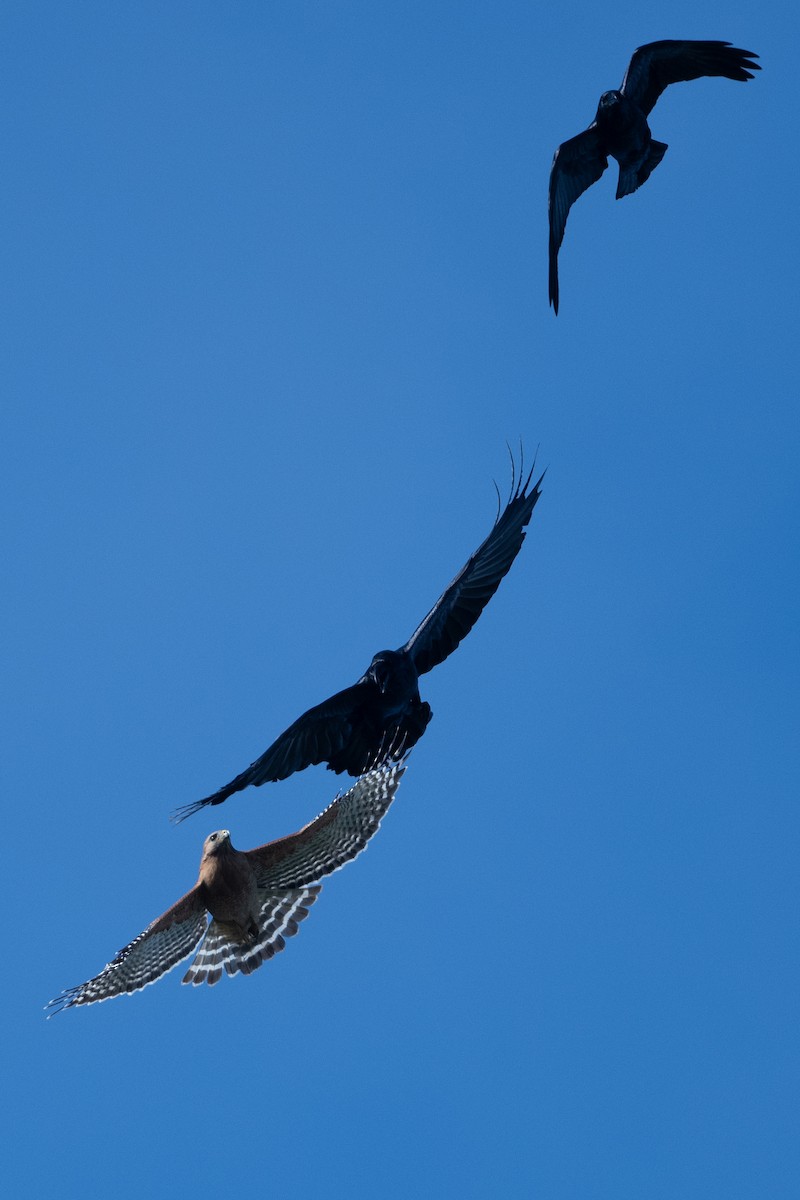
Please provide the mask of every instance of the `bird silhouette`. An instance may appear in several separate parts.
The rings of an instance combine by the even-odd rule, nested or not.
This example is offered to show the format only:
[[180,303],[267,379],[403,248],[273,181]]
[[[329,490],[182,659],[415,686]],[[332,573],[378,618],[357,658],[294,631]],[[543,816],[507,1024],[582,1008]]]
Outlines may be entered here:
[[652,138],[647,119],[662,92],[671,84],[707,76],[719,76],[743,82],[753,78],[752,72],[761,68],[752,59],[759,56],[722,41],[683,40],[663,40],[639,47],[633,54],[620,89],[604,92],[600,99],[595,119],[587,129],[559,146],[554,156],[549,189],[549,300],[557,315],[559,304],[558,255],[571,205],[605,172],[610,155],[619,163],[619,176],[616,198],[620,199],[638,189],[661,161],[669,146]]
[[433,716],[429,704],[420,698],[418,679],[449,656],[469,632],[518,555],[532,511],[540,495],[543,474],[531,489],[532,470],[523,481],[522,462],[518,477],[512,460],[511,492],[503,512],[499,511],[492,531],[472,555],[406,643],[397,650],[382,650],[375,655],[365,673],[353,684],[305,712],[276,739],[263,754],[233,780],[209,796],[176,810],[171,817],[176,823],[210,805],[220,804],[233,794],[249,786],[278,781],[313,764],[326,763],[331,771],[358,776],[378,762],[396,759],[417,743]]
[[392,802],[405,769],[404,762],[382,766],[366,774],[299,832],[245,852],[234,849],[228,829],[216,831],[205,838],[198,880],[193,888],[116,955],[96,977],[65,991],[47,1005],[48,1016],[73,1006],[90,1004],[139,990],[161,977],[197,949],[197,954],[181,982],[214,985],[224,974],[250,973],[285,947],[285,938],[295,935],[322,889],[317,881],[354,859],[366,846]]

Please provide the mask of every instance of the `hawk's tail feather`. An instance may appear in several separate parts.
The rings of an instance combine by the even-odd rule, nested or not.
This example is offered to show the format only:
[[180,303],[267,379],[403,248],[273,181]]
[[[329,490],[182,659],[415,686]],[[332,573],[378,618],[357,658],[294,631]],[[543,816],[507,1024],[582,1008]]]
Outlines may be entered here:
[[270,958],[285,948],[285,939],[298,933],[300,922],[308,916],[310,906],[315,902],[321,890],[319,884],[275,892],[259,892],[260,906],[257,934],[249,940],[243,940],[237,930],[225,922],[212,920],[205,938],[182,982],[198,985],[203,983],[214,984],[220,980],[224,971],[231,975],[238,973],[249,974]]

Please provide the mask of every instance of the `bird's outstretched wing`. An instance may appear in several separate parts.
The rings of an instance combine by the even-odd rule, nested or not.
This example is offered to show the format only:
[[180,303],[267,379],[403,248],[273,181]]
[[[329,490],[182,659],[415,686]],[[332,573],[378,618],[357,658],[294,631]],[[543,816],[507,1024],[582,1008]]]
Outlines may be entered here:
[[608,165],[608,159],[601,149],[597,126],[593,123],[586,130],[560,145],[555,154],[551,171],[549,191],[549,300],[557,315],[559,304],[558,266],[558,253],[563,240],[568,215],[571,207],[581,194],[600,178]]
[[753,78],[752,72],[761,68],[752,59],[759,57],[752,52],[734,47],[725,41],[683,40],[663,40],[639,47],[633,54],[620,89],[645,115],[649,114],[663,91],[671,84],[707,76],[719,76],[743,82]]
[[297,934],[300,922],[308,916],[310,907],[316,900],[321,890],[319,886],[284,890],[276,894],[266,894],[260,897],[259,932],[252,942],[245,943],[222,922],[213,920],[195,959],[183,978],[182,983],[215,985],[221,978],[224,970],[229,976],[238,973],[249,974],[266,961],[285,948],[285,939]]
[[259,887],[271,891],[301,887],[328,875],[356,857],[378,830],[382,819],[392,802],[405,769],[405,760],[375,768],[364,775],[345,793],[337,798],[316,818],[297,833],[245,852],[256,872]]
[[95,1003],[122,994],[135,992],[154,982],[194,951],[207,929],[207,913],[201,898],[199,886],[195,887],[117,954],[98,975],[81,985],[67,990],[47,1004],[48,1016],[72,1006]]
[[[281,780],[309,766],[333,760],[333,764],[353,737],[355,712],[364,701],[365,683],[359,681],[308,710],[283,732],[262,755],[234,779],[211,795],[176,810],[170,817],[176,824],[207,806],[219,804],[238,791],[248,787]],[[365,747],[363,767],[371,764],[369,752]],[[334,764],[333,769],[339,771],[350,768]]]
[[533,468],[523,482],[522,464],[518,482],[512,470],[512,484],[510,497],[503,512],[499,515],[491,532],[463,567],[415,631],[402,649],[409,653],[418,675],[426,673],[450,655],[472,628],[513,563],[525,537],[525,530],[540,494],[540,486],[544,473],[529,491]]

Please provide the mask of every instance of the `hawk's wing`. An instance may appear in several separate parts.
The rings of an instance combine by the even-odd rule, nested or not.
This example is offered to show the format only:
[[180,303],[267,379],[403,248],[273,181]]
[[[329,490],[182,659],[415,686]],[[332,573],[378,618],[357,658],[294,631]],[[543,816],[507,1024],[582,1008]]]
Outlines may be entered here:
[[178,809],[171,816],[176,824],[207,806],[220,804],[233,794],[251,785],[258,786],[267,782],[279,781],[309,766],[329,761],[340,753],[353,736],[355,712],[363,702],[366,688],[363,682],[359,681],[308,710],[281,734],[266,751],[245,770],[228,783],[209,796]]
[[594,121],[586,130],[560,145],[555,154],[551,171],[549,190],[549,300],[557,315],[559,303],[558,267],[557,263],[558,253],[563,240],[568,215],[571,207],[581,194],[600,178],[608,165],[608,159],[601,149],[596,125]]
[[752,59],[758,56],[752,52],[734,47],[729,42],[694,40],[663,40],[639,47],[633,54],[620,89],[645,115],[649,114],[663,91],[671,84],[707,76],[719,76],[743,82],[753,78],[752,72],[761,68]]
[[155,981],[192,953],[205,934],[207,926],[207,912],[201,899],[199,886],[195,887],[115,956],[98,975],[81,985],[67,990],[48,1004],[49,1016],[71,1006],[95,1003],[121,994],[134,992]]
[[259,887],[271,892],[310,884],[333,872],[357,856],[376,832],[395,795],[406,764],[402,761],[377,767],[361,777],[347,792],[337,798],[314,820],[297,833],[245,852],[256,872]]
[[241,938],[233,936],[229,927],[216,920],[212,920],[206,936],[194,961],[181,982],[198,985],[205,982],[212,985],[219,981],[224,969],[230,976],[239,972],[249,974],[270,958],[285,948],[285,939],[298,933],[299,923],[308,916],[308,911],[322,889],[318,886],[284,890],[277,894],[268,894],[261,897],[258,937],[249,942],[242,942]]
[[402,649],[409,653],[418,674],[424,674],[448,657],[470,631],[513,563],[525,538],[525,530],[539,496],[543,474],[529,492],[533,468],[523,483],[521,469],[519,481],[515,484],[512,462],[512,485],[510,497],[503,512],[499,515],[491,532],[465,564]]

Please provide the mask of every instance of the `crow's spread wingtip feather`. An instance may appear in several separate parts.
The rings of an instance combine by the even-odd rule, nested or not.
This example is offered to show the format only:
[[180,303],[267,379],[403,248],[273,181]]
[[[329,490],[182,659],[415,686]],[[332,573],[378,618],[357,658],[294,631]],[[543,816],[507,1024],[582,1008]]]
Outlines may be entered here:
[[186,819],[210,805],[214,803],[209,797],[177,808],[172,811],[169,816],[170,823],[174,825],[178,825]]

